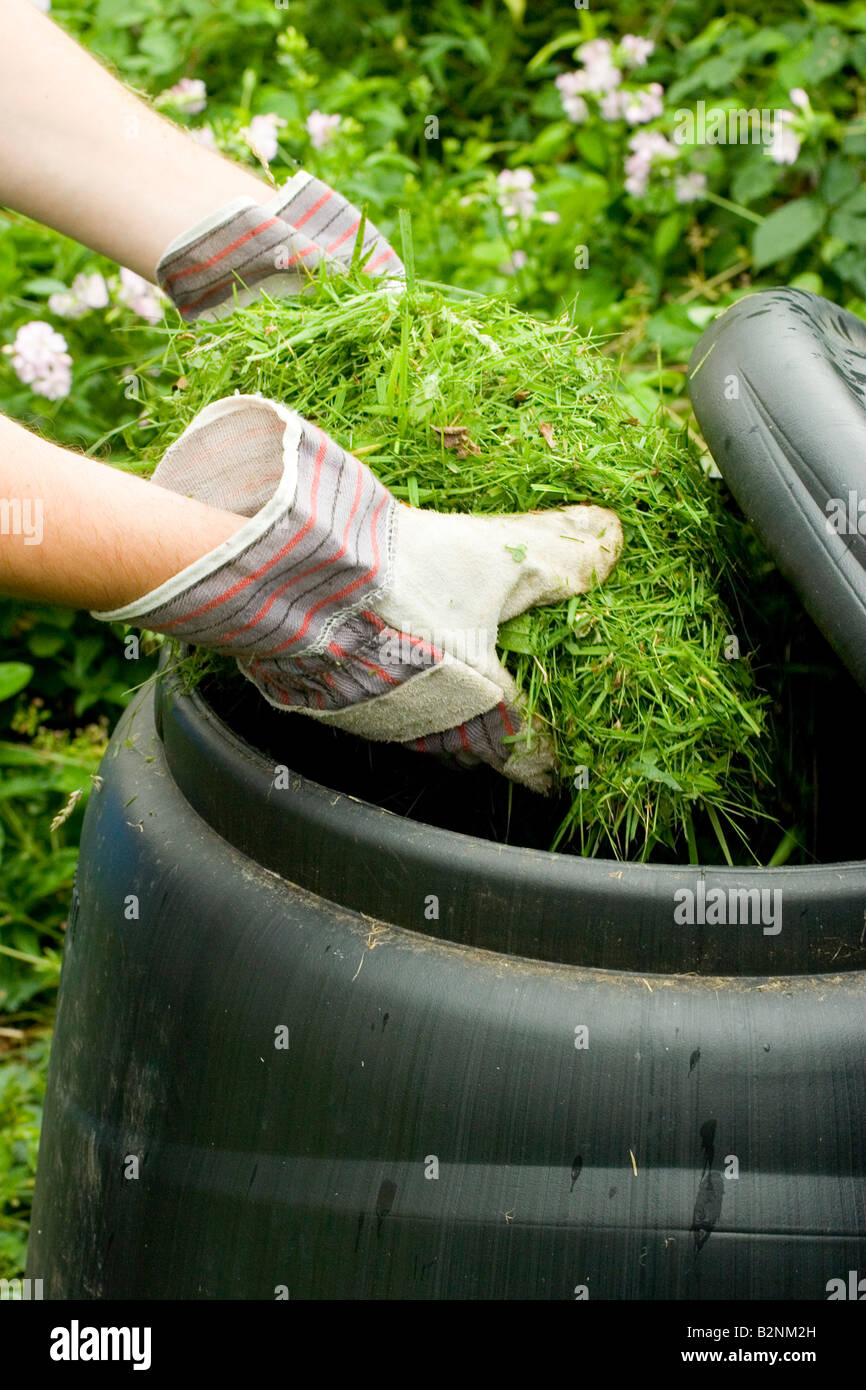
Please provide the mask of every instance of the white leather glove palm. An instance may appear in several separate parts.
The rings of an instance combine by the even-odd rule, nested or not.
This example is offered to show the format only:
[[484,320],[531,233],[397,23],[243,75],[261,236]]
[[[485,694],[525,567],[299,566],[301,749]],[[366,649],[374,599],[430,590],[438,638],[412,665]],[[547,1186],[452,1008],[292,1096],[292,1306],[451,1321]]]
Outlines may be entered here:
[[497,517],[441,514],[408,507],[395,500],[365,465],[295,413],[260,396],[236,396],[215,402],[200,413],[157,465],[154,483],[252,519],[231,538],[141,600],[97,618],[135,623],[235,657],[240,668],[273,706],[306,714],[371,739],[408,743],[422,750],[470,753],[536,790],[547,790],[553,768],[549,744],[521,715],[521,694],[495,652],[498,625],[530,607],[560,601],[607,577],[623,543],[618,519],[606,509],[584,504],[547,512]]

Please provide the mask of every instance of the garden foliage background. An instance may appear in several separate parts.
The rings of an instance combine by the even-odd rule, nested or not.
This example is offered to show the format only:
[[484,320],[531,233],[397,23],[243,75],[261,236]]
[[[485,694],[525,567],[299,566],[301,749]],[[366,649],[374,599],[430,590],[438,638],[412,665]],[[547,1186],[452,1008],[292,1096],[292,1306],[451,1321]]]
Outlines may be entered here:
[[[78,0],[54,5],[53,17],[165,113],[252,167],[264,156],[279,183],[300,163],[367,208],[385,234],[396,237],[400,208],[410,212],[419,275],[499,294],[546,318],[576,299],[575,320],[621,362],[634,409],[648,418],[658,407],[686,419],[684,366],[695,340],[714,313],[757,286],[789,282],[823,294],[866,318],[866,192],[860,180],[866,146],[866,3],[722,3],[694,0],[581,8],[564,0],[427,0],[423,3],[344,0]],[[130,660],[123,633],[69,612],[0,600],[0,1278],[22,1270],[52,1012],[83,809],[108,733],[128,695],[152,672],[152,653]],[[0,347],[0,409],[62,443],[135,468],[129,429],[142,415],[141,382],[162,354],[162,305],[147,286],[97,255],[13,213],[0,211]],[[779,111],[770,145],[677,144],[676,111],[708,106]],[[49,324],[48,367],[36,361],[31,323]],[[164,370],[157,389],[177,389]]]

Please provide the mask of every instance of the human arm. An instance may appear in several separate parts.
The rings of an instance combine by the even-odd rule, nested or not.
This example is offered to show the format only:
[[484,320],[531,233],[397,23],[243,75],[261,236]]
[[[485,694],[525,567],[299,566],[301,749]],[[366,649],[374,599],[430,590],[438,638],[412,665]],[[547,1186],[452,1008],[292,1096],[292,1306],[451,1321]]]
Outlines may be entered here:
[[157,264],[167,244],[220,205],[242,196],[264,205],[275,192],[265,179],[201,146],[132,93],[29,0],[0,0],[0,202],[52,227],[154,281]]
[[246,519],[166,490],[132,474],[59,447],[0,414],[0,593],[46,603],[86,609],[111,609],[126,604],[160,584],[232,535]]
[[[339,193],[300,170],[277,193],[266,180],[198,144],[126,88],[28,0],[0,0],[0,202],[47,224],[163,286],[188,321],[233,302],[238,282],[284,294],[298,291],[321,259],[348,263],[363,218]],[[363,257],[371,274],[402,275],[402,263],[371,222],[363,229]]]
[[[399,504],[362,462],[282,403],[237,395],[213,403],[198,415],[166,453],[150,483],[59,448],[0,417],[0,591],[47,602],[91,608],[97,618],[140,626],[231,657],[269,703],[371,739],[402,743],[419,751],[473,755],[539,792],[550,788],[553,753],[496,652],[498,624],[537,604],[557,602],[604,579],[618,560],[623,538],[614,513],[589,505],[504,517],[439,514]],[[3,499],[18,503],[19,531],[4,523]]]

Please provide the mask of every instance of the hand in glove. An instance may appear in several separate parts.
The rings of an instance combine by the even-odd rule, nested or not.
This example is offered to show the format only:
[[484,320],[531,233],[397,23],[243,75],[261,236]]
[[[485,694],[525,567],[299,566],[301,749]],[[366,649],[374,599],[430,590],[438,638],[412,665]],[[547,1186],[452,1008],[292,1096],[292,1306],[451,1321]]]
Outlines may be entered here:
[[200,413],[167,452],[154,473],[155,484],[251,519],[229,539],[137,602],[95,618],[134,623],[231,656],[271,705],[297,711],[370,739],[403,742],[422,751],[465,751],[536,790],[548,790],[554,765],[548,741],[526,719],[517,687],[494,650],[499,624],[533,606],[558,602],[605,578],[616,563],[623,542],[616,514],[591,504],[523,515],[492,517],[433,513],[399,504],[366,466],[297,414],[263,397],[238,395],[215,402]]
[[[157,280],[186,321],[233,312],[237,287],[239,304],[248,304],[262,288],[275,295],[295,294],[304,288],[321,260],[349,266],[362,220],[361,212],[330,187],[304,171],[297,172],[268,204],[260,205],[248,198],[235,199],[170,243],[157,266]],[[405,273],[401,260],[371,222],[365,222],[359,261],[366,273],[400,279]]]

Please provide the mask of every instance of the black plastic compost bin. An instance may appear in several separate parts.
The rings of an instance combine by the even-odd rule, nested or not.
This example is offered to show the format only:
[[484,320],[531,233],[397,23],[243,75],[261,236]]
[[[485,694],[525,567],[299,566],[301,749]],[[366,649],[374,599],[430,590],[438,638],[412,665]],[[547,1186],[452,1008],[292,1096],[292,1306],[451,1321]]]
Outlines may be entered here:
[[[69,923],[35,1197],[28,1271],[52,1298],[407,1298],[820,1299],[866,1269],[866,1032],[863,947],[866,864],[764,870],[650,866],[584,859],[501,843],[503,791],[492,774],[424,766],[423,821],[406,817],[420,780],[417,755],[364,743],[263,707],[253,691],[184,694],[170,676],[137,697],[117,728],[86,815],[77,888]],[[528,793],[513,804],[528,826],[537,801]],[[709,903],[725,904],[726,926],[710,921]]]

